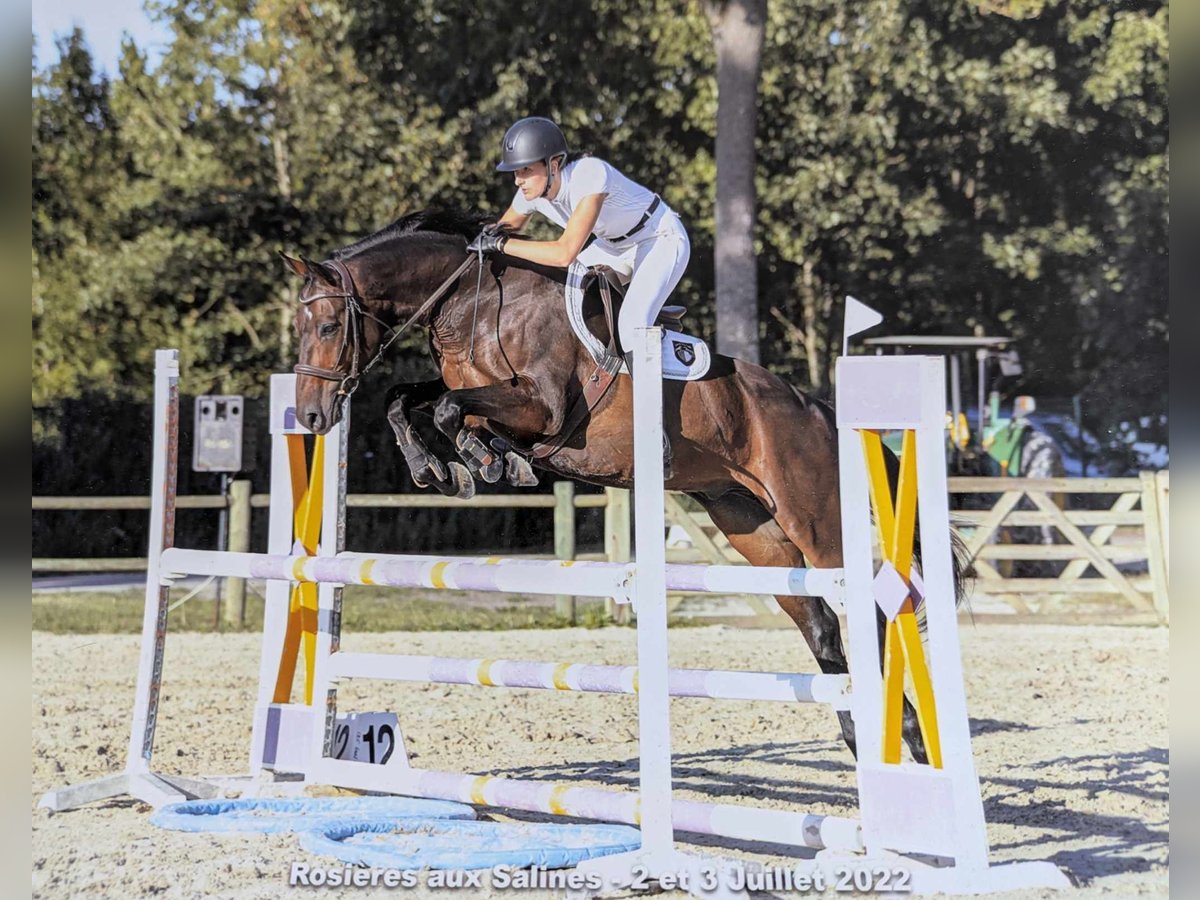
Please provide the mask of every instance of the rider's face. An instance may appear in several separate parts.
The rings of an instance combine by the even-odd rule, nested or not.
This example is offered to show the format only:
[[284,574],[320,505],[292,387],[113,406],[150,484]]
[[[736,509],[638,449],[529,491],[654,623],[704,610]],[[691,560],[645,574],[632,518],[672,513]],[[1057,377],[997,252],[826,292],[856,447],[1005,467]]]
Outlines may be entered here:
[[[540,197],[546,188],[547,174],[546,164],[540,161],[514,171],[514,180],[516,185],[523,193],[525,199],[532,200]],[[551,165],[557,165],[556,159]]]

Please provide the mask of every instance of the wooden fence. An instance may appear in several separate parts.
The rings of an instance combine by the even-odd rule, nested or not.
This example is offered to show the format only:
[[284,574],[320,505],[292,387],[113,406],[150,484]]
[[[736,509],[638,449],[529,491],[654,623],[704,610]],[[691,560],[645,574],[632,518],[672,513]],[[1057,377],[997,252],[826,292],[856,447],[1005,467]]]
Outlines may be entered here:
[[[974,576],[971,610],[980,615],[1036,614],[1041,618],[1078,618],[1095,614],[1111,621],[1167,621],[1169,617],[1169,473],[1164,471],[1126,478],[950,478],[954,512]],[[575,511],[582,508],[605,508],[604,552],[577,557],[628,561],[631,551],[628,492],[608,488],[604,493],[577,494],[571,482],[557,482],[553,494],[480,495],[467,502],[434,495],[351,494],[346,500],[350,508],[529,508],[554,512],[554,556],[564,559],[576,558]],[[667,493],[667,520],[686,536],[686,547],[668,550],[672,561],[744,562],[707,516],[681,495]],[[180,508],[229,509],[229,550],[250,550],[250,509],[269,505],[269,494],[251,494],[248,480],[233,483],[229,496],[180,496]],[[148,497],[34,497],[33,510],[148,509]],[[34,559],[34,572],[96,571],[137,571],[145,568],[145,559]],[[769,626],[787,621],[771,597],[739,597],[740,612],[709,617],[713,621]],[[560,614],[573,617],[573,598],[557,598]],[[239,616],[241,590],[233,589],[229,616]],[[610,607],[609,613],[618,620],[628,613],[624,607]],[[682,595],[672,598],[674,609],[688,600]]]
[[[966,614],[979,618],[1035,614],[1042,620],[1078,621],[1083,618],[1126,623],[1169,621],[1169,473],[1162,470],[1125,478],[1056,478],[1052,479],[955,477],[949,479],[954,519],[965,547],[965,566],[973,575]],[[667,516],[685,529],[700,557],[714,563],[744,562],[704,513],[687,513],[679,499],[668,494]],[[782,624],[785,618],[771,597],[751,597],[742,615],[712,619],[733,624]]]
[[960,508],[954,515],[962,525],[966,546],[976,576],[974,592],[1001,600],[1018,613],[1077,614],[1109,606],[1125,618],[1165,621],[1169,620],[1169,472],[1143,472],[1140,477],[1024,479],[950,478],[951,494],[989,500],[983,508]]

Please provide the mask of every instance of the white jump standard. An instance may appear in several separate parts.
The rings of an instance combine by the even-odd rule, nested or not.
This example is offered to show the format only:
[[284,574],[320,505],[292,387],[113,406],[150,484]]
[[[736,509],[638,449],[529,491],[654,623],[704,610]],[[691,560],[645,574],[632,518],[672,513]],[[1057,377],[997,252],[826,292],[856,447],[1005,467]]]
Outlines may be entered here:
[[[694,869],[698,859],[675,848],[676,831],[820,849],[807,865],[833,879],[839,869],[872,866],[909,871],[916,892],[976,893],[1069,884],[1057,867],[1040,861],[990,866],[983,811],[970,742],[957,632],[944,460],[943,361],[924,357],[844,357],[838,361],[838,412],[843,570],[666,565],[663,540],[640,540],[631,564],[361,554],[344,551],[347,416],[325,439],[330,451],[314,469],[312,492],[330,497],[324,506],[299,506],[287,440],[305,431],[295,422],[293,376],[275,376],[272,385],[273,445],[270,552],[234,554],[170,548],[170,528],[152,530],[142,659],[126,776],[49,793],[42,804],[58,810],[125,791],[159,805],[181,794],[149,771],[165,627],[165,584],[187,573],[268,579],[262,672],[251,754],[252,773],[299,773],[307,782],[639,825],[643,847],[630,856],[591,860],[580,867],[628,874],[634,860],[654,874]],[[638,793],[411,768],[401,745],[382,766],[336,759],[331,754],[339,682],[355,678],[638,695],[639,789]],[[340,651],[342,584],[606,596],[633,603],[637,618],[638,666],[351,653]],[[673,799],[670,753],[669,696],[824,703],[852,714],[857,735],[860,819]],[[665,591],[671,589],[825,597],[845,605],[851,676],[668,669]],[[659,328],[639,329],[634,355],[635,526],[637,535],[663,535],[661,342]],[[290,591],[295,584],[319,593],[312,612],[313,706],[276,702]],[[174,468],[178,419],[173,352],[160,351],[156,388],[155,474],[152,523],[170,522],[174,506]],[[931,765],[900,762],[891,715],[908,665],[931,751]],[[906,432],[896,503],[880,498],[871,448],[881,428]],[[928,656],[915,643],[908,580],[914,511],[919,508]],[[873,500],[887,559],[877,579],[873,555]],[[883,673],[876,619],[877,603],[890,617]],[[186,794],[212,790],[207,784],[180,784]]]

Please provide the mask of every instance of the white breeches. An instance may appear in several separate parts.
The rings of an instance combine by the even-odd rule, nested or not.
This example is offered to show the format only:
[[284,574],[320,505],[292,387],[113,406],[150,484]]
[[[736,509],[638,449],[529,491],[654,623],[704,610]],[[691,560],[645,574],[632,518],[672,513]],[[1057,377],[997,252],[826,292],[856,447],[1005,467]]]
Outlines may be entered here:
[[618,331],[622,346],[628,352],[634,345],[634,329],[654,324],[660,310],[683,274],[690,258],[690,240],[678,216],[663,204],[642,230],[628,244],[614,245],[602,240],[596,240],[579,254],[578,259],[586,265],[607,265],[617,270],[628,283],[618,322]]

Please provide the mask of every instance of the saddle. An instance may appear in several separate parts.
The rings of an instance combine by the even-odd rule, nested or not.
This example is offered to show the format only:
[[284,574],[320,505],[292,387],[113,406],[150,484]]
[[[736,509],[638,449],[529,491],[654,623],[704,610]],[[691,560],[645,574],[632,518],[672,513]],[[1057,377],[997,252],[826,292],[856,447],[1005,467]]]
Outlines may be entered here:
[[[619,357],[623,356],[624,349],[620,345],[620,339],[616,324],[619,317],[620,307],[625,295],[625,282],[617,270],[609,266],[597,265],[589,268],[583,278],[580,287],[581,291],[586,294],[593,284],[598,284],[608,332],[607,354]],[[660,310],[654,324],[662,326],[666,330],[682,333],[681,319],[686,313],[686,307],[679,305],[664,305]]]

